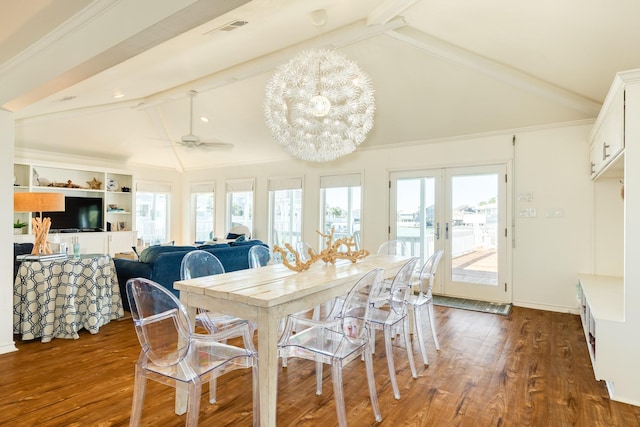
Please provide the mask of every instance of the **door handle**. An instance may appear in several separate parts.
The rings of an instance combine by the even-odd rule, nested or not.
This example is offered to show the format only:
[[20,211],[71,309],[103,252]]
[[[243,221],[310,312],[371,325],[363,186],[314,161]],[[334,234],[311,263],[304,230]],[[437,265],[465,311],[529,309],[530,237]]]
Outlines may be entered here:
[[445,223],[445,239],[449,240],[449,223]]
[[436,224],[435,239],[438,240],[440,239],[440,223],[438,223]]

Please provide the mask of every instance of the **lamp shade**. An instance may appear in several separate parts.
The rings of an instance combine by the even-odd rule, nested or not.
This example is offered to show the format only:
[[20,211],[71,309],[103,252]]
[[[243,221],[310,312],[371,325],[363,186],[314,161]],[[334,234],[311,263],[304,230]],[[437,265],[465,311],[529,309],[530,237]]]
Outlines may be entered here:
[[45,192],[19,192],[14,194],[14,212],[46,212],[65,211],[65,199],[63,193]]

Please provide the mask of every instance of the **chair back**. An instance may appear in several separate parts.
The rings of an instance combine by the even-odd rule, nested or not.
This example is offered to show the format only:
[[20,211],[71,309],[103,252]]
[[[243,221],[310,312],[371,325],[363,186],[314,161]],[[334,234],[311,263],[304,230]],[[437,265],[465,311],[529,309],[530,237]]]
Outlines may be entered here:
[[427,260],[424,264],[419,273],[418,277],[421,295],[422,294],[426,296],[431,296],[435,276],[438,265],[443,254],[443,250],[441,249],[432,254]]
[[[227,235],[227,238],[236,238],[232,236],[235,236],[244,235],[246,239],[250,239],[251,237],[251,230],[245,225],[237,225],[232,227],[229,231]],[[228,237],[231,236],[233,237]]]
[[307,243],[302,241],[297,241],[296,244],[295,249],[298,253],[302,261],[306,261],[312,258],[310,254],[309,251],[313,251],[311,246]]
[[224,268],[219,260],[215,255],[203,250],[195,250],[187,253],[182,260],[180,270],[180,276],[182,280],[186,280],[206,276],[221,274],[225,272]]
[[413,275],[418,258],[414,257],[405,263],[400,269],[392,281],[389,291],[388,299],[391,310],[398,315],[402,315],[406,313],[407,308],[406,303],[411,287]]
[[[374,269],[367,273],[357,281],[347,295],[344,301],[341,312],[338,317],[342,318],[342,330],[347,340],[353,343],[359,343],[368,337],[368,325],[370,318],[370,309],[373,300],[373,296],[379,294],[379,289],[382,285],[382,281],[383,269]],[[363,304],[363,298],[366,298],[366,304]]]
[[271,256],[270,251],[267,247],[259,245],[255,245],[250,248],[248,253],[249,267],[252,268],[257,268],[265,266],[269,263]]
[[150,280],[142,278],[135,278],[127,280],[126,291],[137,336],[144,353],[149,360],[159,366],[170,366],[175,365],[183,361],[189,349],[190,337],[193,331],[185,308],[174,295],[165,288]]
[[378,254],[397,255],[405,256],[409,255],[409,251],[407,245],[403,241],[397,240],[390,240],[385,242],[380,245],[377,251]]

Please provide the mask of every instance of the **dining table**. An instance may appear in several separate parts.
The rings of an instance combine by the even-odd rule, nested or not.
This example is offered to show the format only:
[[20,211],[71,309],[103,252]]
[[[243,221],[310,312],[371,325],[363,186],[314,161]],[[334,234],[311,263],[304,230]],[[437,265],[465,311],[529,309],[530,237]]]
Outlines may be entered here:
[[[279,264],[174,282],[174,288],[180,291],[180,300],[189,313],[190,318],[194,323],[197,309],[205,309],[231,315],[254,322],[257,326],[258,372],[258,390],[260,413],[260,426],[276,426],[279,323],[288,315],[302,311],[332,300],[336,297],[346,295],[360,277],[373,269],[383,268],[385,278],[393,277],[409,258],[404,256],[372,254],[355,262],[343,258],[333,263],[316,262],[306,270],[298,272]],[[178,390],[176,394],[175,411],[180,414],[186,412],[187,392]]]

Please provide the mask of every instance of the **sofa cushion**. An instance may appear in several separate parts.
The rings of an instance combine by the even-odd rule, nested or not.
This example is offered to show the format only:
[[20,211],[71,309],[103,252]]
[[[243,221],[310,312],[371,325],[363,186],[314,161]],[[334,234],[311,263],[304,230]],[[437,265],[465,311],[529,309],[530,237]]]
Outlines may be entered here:
[[153,263],[159,255],[164,253],[171,252],[186,252],[194,250],[196,248],[193,246],[164,246],[158,245],[156,246],[151,246],[143,250],[139,258],[140,262],[149,263]]
[[217,243],[213,244],[204,244],[197,247],[198,249],[205,250],[217,248],[222,248],[229,247],[229,245],[225,243]]

